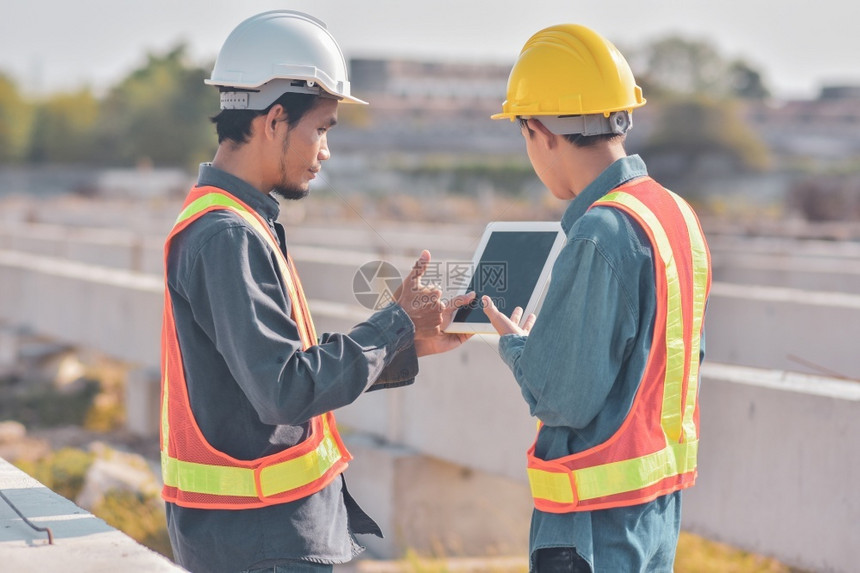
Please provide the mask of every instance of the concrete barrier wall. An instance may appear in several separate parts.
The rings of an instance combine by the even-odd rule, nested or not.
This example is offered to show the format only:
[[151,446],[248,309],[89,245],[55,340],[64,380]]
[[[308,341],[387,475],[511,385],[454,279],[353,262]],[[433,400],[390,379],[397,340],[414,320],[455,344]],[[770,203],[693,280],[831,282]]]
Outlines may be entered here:
[[[721,282],[860,294],[860,244],[845,242],[775,239],[717,236],[710,241],[715,281]],[[79,227],[57,224],[13,222],[0,227],[0,248],[66,258],[71,260],[154,274],[162,273],[162,247],[165,234],[156,233],[165,223],[150,223],[153,231],[146,233],[125,229]],[[437,259],[469,260],[482,230],[476,225],[447,225],[437,228],[424,225],[396,226],[381,224],[373,227],[363,222],[334,228],[309,225],[295,225],[288,230],[291,249],[309,248],[324,253],[323,262],[329,262],[350,251],[367,253],[365,260],[388,259],[406,256],[415,257],[423,248],[429,248]]]
[[[103,348],[124,360],[147,366],[157,366],[162,285],[158,275],[113,270],[99,266],[76,263],[60,258],[36,256],[7,250],[0,252],[1,281],[3,292],[13,294],[0,300],[0,318],[30,325],[62,340]],[[860,295],[714,282],[706,323],[706,348],[708,358],[717,362],[860,379],[860,359],[853,350],[855,341],[860,339]],[[308,297],[322,310],[324,304],[335,305],[334,315],[340,315],[344,309],[359,320],[370,313],[359,306],[353,294],[353,280],[358,269],[364,263],[375,260],[376,254],[296,245],[294,252]],[[388,258],[404,275],[415,261],[411,258],[401,256]]]
[[783,287],[808,290],[829,291],[860,294],[860,262],[853,260],[848,261],[832,260],[804,260],[796,258],[782,258],[769,255],[760,255],[733,253],[730,260],[714,257],[713,270],[714,280],[730,283]]
[[[846,260],[860,260],[860,242],[848,240],[837,240],[802,238],[803,234],[798,234],[797,238],[781,237],[751,236],[740,233],[726,234],[721,234],[706,228],[709,245],[712,255],[719,255],[725,253],[768,255],[814,259],[828,258]],[[821,235],[827,234],[822,231]]]
[[159,277],[46,257],[38,257],[14,251],[0,251],[0,318],[12,324],[31,328],[36,332],[69,344],[97,349],[120,360],[139,365],[159,367],[161,311],[163,286]]
[[799,240],[756,237],[709,235],[709,242],[712,258],[714,279],[719,282],[754,285],[773,286],[820,291],[831,291],[860,294],[860,243],[847,241]]
[[[847,572],[859,555],[846,537],[860,525],[860,511],[854,489],[858,477],[860,400],[858,383],[713,364],[718,360],[783,361],[789,351],[854,373],[851,342],[857,339],[859,301],[853,296],[715,284],[708,316],[707,346],[709,361],[703,370],[701,480],[688,497],[685,515],[690,528],[710,536],[793,564]],[[357,433],[451,463],[514,480],[524,480],[524,453],[534,437],[534,425],[514,380],[497,355],[495,336],[475,337],[452,354],[422,358],[419,382],[411,388],[369,394],[338,413],[339,421]],[[91,347],[141,366],[157,369],[162,284],[158,277],[0,250],[0,321],[24,326],[66,342]],[[350,302],[310,300],[320,330],[344,331],[370,314]],[[350,280],[355,268],[351,259],[305,273],[305,284]],[[328,295],[322,283],[313,293]],[[307,252],[307,263],[322,264]]]
[[[684,495],[684,529],[802,568],[818,571],[854,571],[860,552],[852,540],[860,526],[860,497],[855,494],[860,467],[860,387],[858,383],[815,376],[705,362],[702,373],[700,475],[697,485]],[[424,455],[525,483],[525,453],[535,436],[535,424],[510,372],[498,356],[492,337],[482,337],[447,355],[422,358],[419,379],[414,387],[368,395],[338,412],[338,420],[354,431],[375,436],[383,443],[399,444]]]
[[714,283],[706,315],[706,356],[712,361],[741,365],[860,379],[860,356],[856,351],[856,342],[860,337],[860,295],[722,283]]
[[771,555],[790,565],[812,571],[856,572],[860,556],[857,538],[860,527],[860,497],[857,493],[860,466],[860,383],[794,374],[705,363],[701,391],[701,439],[698,483],[684,497],[684,529],[760,554]]
[[715,277],[719,281],[782,287],[843,292],[857,292],[857,276],[860,272],[860,241],[846,241],[760,237],[751,237],[739,235],[709,235],[709,244]]

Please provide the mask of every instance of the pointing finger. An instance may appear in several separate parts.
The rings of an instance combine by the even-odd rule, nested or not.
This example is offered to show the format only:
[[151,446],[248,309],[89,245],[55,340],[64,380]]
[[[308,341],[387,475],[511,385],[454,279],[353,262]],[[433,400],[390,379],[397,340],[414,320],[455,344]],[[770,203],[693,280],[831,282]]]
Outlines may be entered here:
[[411,281],[412,284],[420,284],[420,278],[426,271],[427,266],[430,261],[431,256],[429,251],[423,250],[421,254],[404,282]]

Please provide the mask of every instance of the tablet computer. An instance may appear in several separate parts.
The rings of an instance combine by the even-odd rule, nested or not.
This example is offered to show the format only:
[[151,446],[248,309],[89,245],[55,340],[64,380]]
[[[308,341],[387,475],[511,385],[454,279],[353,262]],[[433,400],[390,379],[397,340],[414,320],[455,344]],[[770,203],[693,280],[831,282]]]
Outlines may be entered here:
[[492,222],[486,227],[468,270],[468,281],[463,277],[453,295],[457,295],[475,291],[476,297],[473,303],[457,311],[452,322],[444,331],[455,333],[496,333],[483,310],[481,303],[482,296],[489,296],[501,312],[509,317],[517,306],[524,308],[523,320],[531,313],[535,312],[548,282],[553,264],[567,238],[558,222]]

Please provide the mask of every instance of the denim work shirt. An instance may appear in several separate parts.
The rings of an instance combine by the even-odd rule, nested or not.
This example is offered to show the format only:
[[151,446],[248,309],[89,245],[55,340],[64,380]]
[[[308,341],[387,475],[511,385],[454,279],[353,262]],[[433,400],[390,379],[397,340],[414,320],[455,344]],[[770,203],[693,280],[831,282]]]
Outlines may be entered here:
[[[168,256],[166,280],[171,297],[193,415],[209,443],[226,454],[245,460],[266,456],[293,446],[307,436],[309,418],[354,402],[366,389],[411,384],[418,372],[413,323],[400,306],[392,305],[380,310],[346,334],[324,334],[317,345],[303,352],[296,324],[291,317],[291,304],[270,247],[241,217],[224,210],[204,214],[174,238]],[[377,525],[359,507],[346,490],[345,479],[336,479],[320,492],[293,502],[246,510],[210,510],[186,508],[167,502],[168,529],[176,561],[190,571],[231,572],[297,559],[326,564],[347,562],[361,550],[352,533],[381,533]],[[225,189],[263,217],[286,253],[284,230],[277,221],[280,203],[241,180],[206,163],[201,168],[197,184]]]
[[[553,459],[581,452],[608,440],[620,427],[631,407],[648,359],[656,312],[656,282],[652,247],[642,227],[621,210],[603,206],[589,210],[593,203],[625,182],[648,174],[644,163],[637,155],[618,159],[573,200],[560,221],[568,240],[555,262],[543,308],[528,336],[508,335],[500,337],[499,352],[513,372],[532,414],[544,423],[537,437],[535,455],[542,459]],[[529,545],[533,562],[536,549],[571,546],[598,571],[670,571],[680,524],[680,491],[644,504],[598,511],[555,514],[534,510]]]

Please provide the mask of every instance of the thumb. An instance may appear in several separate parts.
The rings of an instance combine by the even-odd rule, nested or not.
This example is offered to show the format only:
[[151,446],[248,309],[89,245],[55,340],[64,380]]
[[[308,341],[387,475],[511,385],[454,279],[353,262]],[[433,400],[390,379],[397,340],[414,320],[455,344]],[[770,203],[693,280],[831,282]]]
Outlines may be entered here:
[[459,310],[460,308],[469,304],[476,298],[476,293],[472,291],[466,294],[457,296],[451,301],[449,306],[455,309],[455,310]]
[[488,296],[484,295],[481,299],[482,306],[485,314],[495,326],[497,319],[501,314],[496,307],[492,299]]
[[484,312],[492,325],[500,335],[517,332],[518,328],[510,319],[497,309],[492,299],[488,296],[484,295],[482,298]]
[[453,318],[454,314],[463,307],[470,304],[476,297],[476,293],[474,291],[464,295],[460,295],[455,297],[444,305],[443,310],[443,322],[447,326]]

